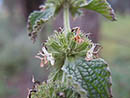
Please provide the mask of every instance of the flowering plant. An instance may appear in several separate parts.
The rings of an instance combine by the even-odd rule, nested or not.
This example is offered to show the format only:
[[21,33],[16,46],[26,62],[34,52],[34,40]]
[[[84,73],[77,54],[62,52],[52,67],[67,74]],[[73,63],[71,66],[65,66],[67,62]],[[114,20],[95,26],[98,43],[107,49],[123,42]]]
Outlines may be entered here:
[[71,30],[70,26],[69,15],[70,12],[73,17],[75,17],[82,14],[82,10],[80,9],[87,9],[95,11],[106,17],[107,19],[112,20],[112,21],[117,19],[115,19],[114,11],[106,0],[93,0],[89,1],[83,0],[50,0],[46,1],[45,5],[40,6],[40,11],[34,11],[34,12],[30,14],[28,21],[28,29],[30,38],[35,42],[38,33],[42,28],[45,22],[46,22],[51,18],[57,14],[62,8],[63,10],[64,24],[64,28],[63,29],[59,28],[59,30],[55,31],[53,35],[48,37],[42,48],[42,51],[39,52],[36,57],[37,58],[41,60],[41,67],[44,67],[46,64],[52,70],[47,81],[39,84],[35,81],[33,81],[35,85],[34,86],[32,90],[29,90],[29,94],[28,97],[31,98],[112,98],[112,93],[111,86],[112,84],[110,71],[107,63],[103,59],[98,56],[98,53],[101,48],[100,44],[94,43],[89,39],[88,40],[88,35],[86,35],[81,31],[79,27],[72,28]]

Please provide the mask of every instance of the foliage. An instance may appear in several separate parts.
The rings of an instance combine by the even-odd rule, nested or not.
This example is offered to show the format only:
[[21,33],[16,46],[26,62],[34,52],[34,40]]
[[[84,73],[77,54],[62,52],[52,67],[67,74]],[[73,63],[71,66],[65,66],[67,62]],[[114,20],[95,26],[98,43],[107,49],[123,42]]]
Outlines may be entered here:
[[64,6],[68,5],[71,15],[74,17],[81,14],[82,12],[81,8],[82,9],[86,9],[95,11],[101,14],[107,18],[107,19],[112,20],[116,20],[113,9],[111,7],[107,1],[105,0],[92,0],[88,2],[85,0],[48,0],[45,5],[41,6],[40,7],[41,10],[39,11],[34,11],[34,12],[30,14],[28,21],[28,27],[29,35],[33,41],[35,41],[37,36],[37,34],[42,28],[42,27],[46,21],[47,22],[52,16],[55,16]]
[[[48,80],[46,83],[38,84],[33,80],[34,84],[34,86],[30,92],[29,93],[29,98],[33,98],[33,96],[40,98],[43,96],[46,98],[58,98],[57,92],[63,92],[63,96],[59,98],[75,98],[76,98],[78,94],[82,98],[112,98],[111,85],[112,85],[111,81],[111,77],[108,65],[107,64],[104,60],[98,57],[98,52],[100,49],[100,45],[94,43],[90,41],[86,35],[81,32],[79,27],[73,28],[72,30],[70,29],[69,18],[69,10],[72,15],[76,15],[79,11],[81,7],[82,8],[93,10],[101,14],[110,20],[115,20],[114,12],[113,11],[109,4],[104,0],[93,0],[89,2],[85,2],[85,0],[48,0],[44,7],[42,6],[40,11],[34,12],[30,15],[29,20],[28,28],[30,33],[29,34],[31,37],[33,41],[35,41],[37,34],[41,28],[41,24],[42,25],[54,15],[58,13],[61,8],[63,8],[64,14],[64,29],[60,29],[53,34],[52,36],[48,37],[47,41],[43,43],[42,51],[39,52],[36,57],[37,58],[41,60],[41,67],[44,67],[48,63],[48,67],[52,69],[52,75],[51,73]],[[72,95],[69,95],[69,89],[70,91],[71,89]],[[44,92],[48,92],[49,96],[48,94]],[[55,84],[56,82],[56,86],[55,88]],[[65,91],[67,88],[67,92]]]
[[109,4],[106,0],[91,0],[88,4],[82,5],[81,8],[84,8],[95,11],[101,14],[110,20],[116,20],[114,15],[114,11],[113,10]]
[[42,26],[43,22],[44,23],[54,15],[54,11],[56,11],[54,9],[56,8],[50,7],[48,8],[45,9],[47,10],[39,11],[34,11],[29,17],[28,25],[29,23],[28,28],[29,32],[32,32],[28,35],[32,37],[30,38],[35,41],[35,38],[38,36],[36,35],[38,31],[39,32],[41,30]]
[[[90,61],[86,62],[87,61],[82,58],[79,58],[74,61],[66,61],[67,65],[66,63],[64,67],[63,66],[63,70],[67,73],[67,77],[71,78],[71,83],[73,80],[74,84],[73,82],[75,88],[79,88],[77,90],[82,95],[82,93],[83,93],[89,97],[90,98],[100,97],[100,98],[104,97],[102,98],[112,97],[111,86],[112,85],[111,82],[110,74],[109,69],[106,62],[103,61],[105,60],[98,58],[100,59],[94,59]],[[75,86],[76,84],[76,87]]]
[[66,98],[64,97],[69,98],[80,98],[80,95],[72,90],[74,89],[70,87],[67,87],[69,86],[65,84],[60,82],[61,81],[58,81],[54,82],[50,81],[47,83],[43,82],[41,86],[40,84],[37,88],[37,92],[35,94],[33,91],[32,96],[32,98],[40,98],[38,97],[43,98]]

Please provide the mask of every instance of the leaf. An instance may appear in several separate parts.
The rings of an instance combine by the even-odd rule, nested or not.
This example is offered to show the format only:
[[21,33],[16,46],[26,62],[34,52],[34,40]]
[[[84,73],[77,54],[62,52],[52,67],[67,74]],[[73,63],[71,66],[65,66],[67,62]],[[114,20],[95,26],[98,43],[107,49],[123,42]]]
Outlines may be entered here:
[[99,13],[108,19],[113,21],[116,20],[114,11],[109,3],[105,0],[92,0],[84,5],[80,6],[80,8],[83,8],[95,11]]
[[75,17],[82,15],[83,12],[81,12],[83,11],[78,8],[83,4],[86,3],[86,0],[69,0],[70,6],[70,11],[73,18],[77,18]]
[[53,15],[54,17],[55,8],[51,6],[52,7],[48,7],[44,9],[46,10],[37,11],[33,11],[35,12],[31,13],[28,19],[28,27],[29,35],[33,41],[35,41],[37,36],[37,33],[41,31],[43,24],[49,20]]
[[[37,88],[33,88],[32,90],[34,90],[30,92],[31,97],[28,98],[80,98],[78,93],[73,91],[73,89],[69,86],[64,83],[63,83],[60,81],[54,81],[56,82],[51,81],[47,81],[47,83],[43,82],[43,83],[37,86]],[[35,93],[34,91],[35,89]]]
[[67,77],[70,81],[71,80],[73,87],[82,95],[80,96],[85,96],[85,98],[87,97],[90,98],[112,98],[111,88],[112,82],[111,84],[111,79],[109,69],[107,64],[104,60],[100,58],[91,60],[92,61],[87,61],[83,58],[79,58],[75,60],[66,60],[65,64],[62,68],[63,71],[67,73]]
[[46,3],[47,4],[53,4],[54,5],[56,9],[55,8],[55,12],[57,15],[62,8],[63,8],[63,3],[64,5],[65,0],[47,0]]

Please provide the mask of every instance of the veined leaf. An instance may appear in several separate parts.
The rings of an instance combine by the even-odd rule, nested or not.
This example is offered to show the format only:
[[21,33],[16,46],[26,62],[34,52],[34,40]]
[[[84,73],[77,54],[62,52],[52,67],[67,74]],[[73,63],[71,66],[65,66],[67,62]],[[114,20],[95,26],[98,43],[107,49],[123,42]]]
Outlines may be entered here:
[[110,5],[106,0],[91,0],[91,1],[87,3],[84,5],[80,6],[80,8],[83,8],[95,11],[99,13],[108,19],[113,21],[116,20],[115,16],[114,11]]
[[87,61],[83,58],[78,58],[78,59],[71,61],[73,60],[66,60],[65,64],[62,69],[63,71],[67,73],[68,80],[69,79],[70,79],[72,83],[72,86],[82,95],[80,96],[85,96],[82,98],[112,98],[111,87],[112,83],[111,82],[110,72],[107,64],[104,60],[100,58],[91,60],[92,61]]
[[70,11],[72,16],[75,17],[80,16],[82,14],[82,10],[79,9],[80,5],[84,4],[85,2],[86,4],[86,0],[69,0],[70,4]]
[[48,7],[44,9],[46,10],[36,11],[34,11],[34,12],[30,14],[28,21],[28,27],[29,35],[33,41],[35,41],[37,36],[37,34],[42,28],[43,24],[49,20],[54,14],[55,10],[55,8],[51,6],[52,7]]

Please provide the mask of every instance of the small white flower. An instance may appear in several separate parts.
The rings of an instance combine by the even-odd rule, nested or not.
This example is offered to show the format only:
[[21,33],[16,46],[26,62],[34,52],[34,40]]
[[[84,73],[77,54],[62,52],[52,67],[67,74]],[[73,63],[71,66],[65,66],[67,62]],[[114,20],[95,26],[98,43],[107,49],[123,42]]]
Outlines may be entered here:
[[38,54],[37,52],[37,55],[35,57],[41,60],[41,62],[40,66],[43,67],[44,67],[44,64],[45,66],[48,62],[49,60],[52,66],[53,64],[54,66],[55,61],[52,55],[52,53],[48,53],[48,52],[44,46],[42,49],[42,53],[40,50]]
[[93,53],[96,46],[97,45],[93,44],[92,45],[91,49],[89,49],[86,55],[86,60],[88,61],[93,59]]
[[52,55],[52,53],[48,53],[48,52],[44,46],[42,49],[42,50],[45,55],[46,56],[48,61],[50,61],[51,65],[54,65],[55,60],[54,59]]

